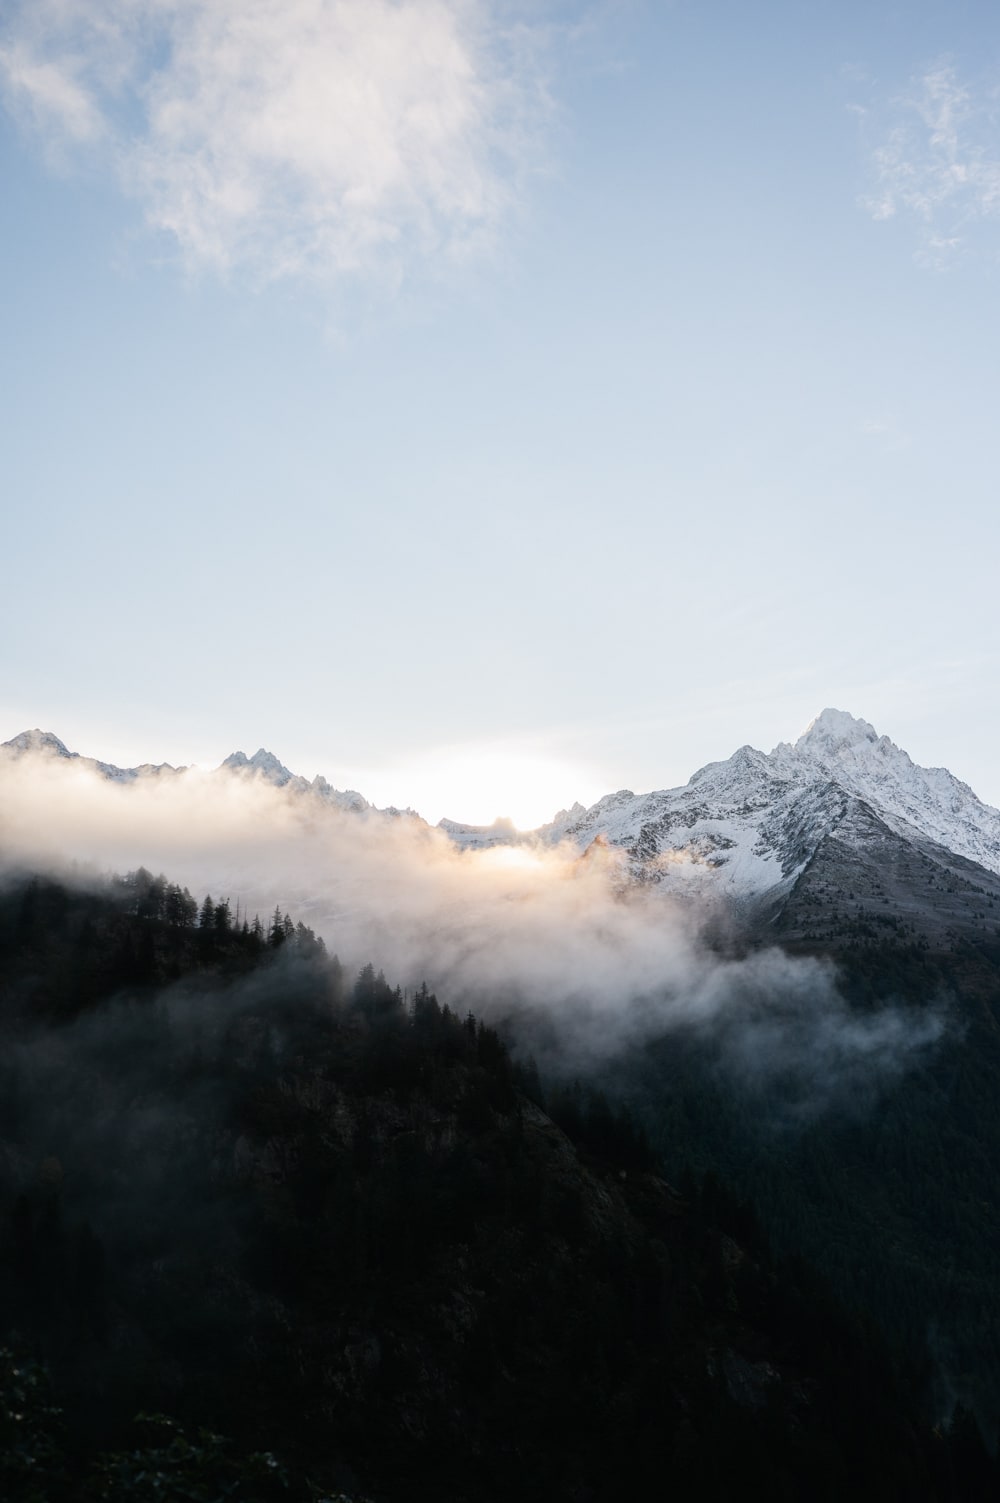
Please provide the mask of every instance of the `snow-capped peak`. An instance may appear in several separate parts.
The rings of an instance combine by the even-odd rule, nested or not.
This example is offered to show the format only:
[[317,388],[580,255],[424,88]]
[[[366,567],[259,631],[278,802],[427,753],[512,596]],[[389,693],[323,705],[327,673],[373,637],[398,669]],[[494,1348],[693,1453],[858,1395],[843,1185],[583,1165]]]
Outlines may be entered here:
[[781,743],[768,754],[744,745],[725,761],[710,763],[694,774],[686,786],[642,795],[620,794],[604,798],[582,814],[575,809],[538,833],[543,839],[570,839],[582,847],[597,834],[626,849],[643,875],[688,890],[728,892],[735,898],[779,890],[795,879],[820,842],[860,805],[905,841],[928,840],[993,871],[1000,872],[1000,812],[980,802],[970,788],[943,768],[923,768],[867,721],[841,710],[826,708],[794,743]]
[[224,760],[220,767],[238,771],[247,769],[260,774],[269,781],[278,786],[283,786],[293,780],[293,774],[280,761],[275,755],[264,748],[259,748],[252,757],[248,758],[242,751],[236,751]]
[[845,746],[855,746],[866,743],[875,743],[880,739],[873,726],[867,720],[852,716],[849,712],[827,707],[810,724],[794,745],[797,751],[807,753],[816,748],[831,750]]
[[906,753],[886,736],[880,736],[871,724],[844,711],[827,708],[812,722],[794,744],[782,743],[775,747],[767,759],[781,775],[797,777],[810,773],[822,773],[864,797],[891,782],[904,787],[918,782],[927,770],[916,767]]
[[275,755],[264,748],[260,748],[250,759],[248,764],[261,772],[265,776],[276,783],[283,784],[291,779],[293,775]]
[[[930,841],[1000,874],[1000,816],[946,769],[917,767],[903,750],[866,721],[841,710],[827,707],[794,743],[782,742],[768,754],[745,744],[728,759],[701,767],[684,787],[637,795],[626,789],[605,796],[585,811],[578,803],[529,836],[500,823],[482,829],[442,820],[441,828],[457,845],[569,841],[584,849],[598,834],[628,852],[641,876],[692,891],[729,892],[738,899],[787,887],[829,833],[853,819],[852,806],[907,841]],[[358,792],[337,790],[318,774],[311,782],[293,773],[263,747],[249,758],[240,750],[226,758],[218,773],[261,779],[283,790],[286,797],[309,796],[353,813],[377,814]],[[169,766],[122,769],[73,754],[56,736],[36,729],[22,732],[2,747],[4,757],[40,756],[91,768],[102,776],[121,783],[182,774]]]
[[779,767],[792,763],[798,765],[804,762],[824,765],[870,757],[874,747],[881,755],[894,754],[909,762],[909,758],[885,736],[881,737],[870,723],[845,711],[827,707],[811,722],[794,743],[783,742],[778,744],[769,755],[769,760]]
[[63,742],[51,732],[44,732],[37,728],[20,733],[2,745],[16,753],[41,752],[69,759],[77,755],[70,752]]
[[902,833],[921,833],[955,852],[1000,872],[1000,813],[979,800],[970,787],[944,768],[925,768],[915,764],[907,753],[865,721],[838,710],[826,709],[794,744],[780,743],[768,758],[782,777],[798,781],[823,775],[851,794],[865,800]]

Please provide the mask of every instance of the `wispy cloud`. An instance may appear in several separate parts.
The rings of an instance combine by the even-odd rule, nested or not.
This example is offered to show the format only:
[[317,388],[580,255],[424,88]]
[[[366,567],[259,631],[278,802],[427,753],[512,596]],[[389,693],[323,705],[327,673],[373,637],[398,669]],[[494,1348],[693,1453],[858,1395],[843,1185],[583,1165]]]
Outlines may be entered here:
[[929,265],[944,266],[958,253],[969,248],[976,225],[1000,218],[1000,122],[997,89],[963,81],[954,63],[945,58],[911,80],[907,90],[893,98],[885,111],[859,110],[866,134],[876,120],[880,140],[870,148],[871,190],[861,202],[877,221],[908,214],[918,223],[920,242],[919,258]]
[[142,204],[148,226],[172,239],[193,271],[248,272],[260,282],[284,277],[321,279],[375,271],[399,279],[415,259],[461,256],[493,235],[516,200],[545,108],[536,31],[493,0],[84,0],[14,0],[0,36],[0,83],[8,105],[50,151],[99,153]]

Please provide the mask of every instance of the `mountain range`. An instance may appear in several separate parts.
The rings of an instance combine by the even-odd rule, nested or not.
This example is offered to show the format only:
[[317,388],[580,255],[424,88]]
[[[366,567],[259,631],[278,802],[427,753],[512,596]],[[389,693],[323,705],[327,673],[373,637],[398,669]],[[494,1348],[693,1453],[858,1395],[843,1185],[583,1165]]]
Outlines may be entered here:
[[[944,768],[920,768],[904,751],[865,720],[828,707],[793,744],[781,743],[767,754],[746,744],[726,760],[703,766],[683,787],[638,794],[622,789],[585,808],[578,803],[535,831],[518,833],[507,820],[480,827],[443,819],[438,826],[457,847],[471,849],[510,844],[573,845],[583,851],[596,840],[622,851],[630,877],[680,897],[718,903],[748,924],[791,942],[897,934],[919,936],[946,950],[953,941],[995,931],[1000,914],[1000,812],[979,800],[970,787]],[[292,772],[263,747],[250,758],[238,750],[225,759],[215,775],[260,779],[359,816],[400,817],[398,809],[376,810],[358,791],[336,789],[321,775],[309,780]],[[185,770],[160,763],[124,769],[71,752],[55,735],[32,729],[2,744],[6,756],[70,759],[117,783],[182,775]]]
[[[1000,1320],[996,1297],[996,1248],[1000,1239],[1000,1204],[996,1168],[1000,1155],[1000,1122],[996,1086],[1000,1066],[1000,815],[948,770],[923,768],[867,722],[838,710],[824,710],[794,744],[780,744],[767,754],[748,746],[697,771],[684,787],[638,794],[621,789],[586,809],[577,804],[532,833],[517,832],[507,821],[481,828],[442,820],[437,838],[413,811],[377,810],[358,792],[337,790],[323,777],[299,778],[264,748],[251,757],[236,751],[207,777],[255,781],[284,790],[296,810],[314,800],[333,809],[333,818],[362,835],[351,848],[387,830],[384,821],[413,821],[418,852],[440,853],[443,836],[464,851],[506,844],[565,851],[611,850],[616,876],[643,889],[637,910],[657,923],[656,896],[691,900],[701,915],[720,912],[727,922],[705,930],[725,978],[747,958],[771,962],[785,950],[774,976],[788,958],[803,980],[804,992],[736,991],[732,1008],[712,1027],[670,1028],[601,1062],[599,1084],[610,1102],[627,1104],[646,1132],[655,1158],[678,1184],[687,1172],[702,1187],[689,1205],[714,1202],[713,1175],[731,1189],[741,1207],[755,1206],[779,1256],[792,1255],[817,1268],[850,1310],[878,1325],[900,1365],[921,1391],[921,1411],[945,1422],[957,1403],[976,1413],[984,1433],[992,1436],[1000,1402]],[[336,1124],[345,1120],[343,1087],[316,1076],[312,1042],[302,1046],[301,1019],[292,1027],[283,1011],[278,1026],[260,1016],[260,995],[270,996],[267,986],[248,972],[247,1013],[220,1034],[217,1071],[248,1071],[252,1126],[226,1118],[225,1131],[260,1132],[265,1231],[275,1241],[250,1248],[248,1263],[226,1269],[226,1286],[238,1303],[263,1319],[275,1292],[262,1284],[248,1306],[237,1279],[273,1276],[273,1268],[290,1270],[287,1286],[298,1300],[301,1255],[325,1269],[329,1228],[344,1228],[345,1259],[355,1259],[368,1281],[370,1249],[398,1247],[408,1268],[416,1213],[439,1205],[429,1181],[414,1179],[409,1155],[417,1143],[400,1103],[442,1078],[440,1061],[407,1075],[409,1057],[394,1034],[384,1050],[371,1044],[377,1018],[364,994],[356,1038],[346,1022],[329,1047],[337,1071],[373,1071],[357,1089],[356,1131],[349,1146],[358,1163],[341,1174]],[[81,1072],[79,1086],[39,1089],[32,1075],[5,1085],[3,1068],[13,1069],[14,1053],[0,1048],[0,1104],[15,1117],[22,1102],[86,1101],[61,1119],[77,1136],[93,1101],[104,1102],[109,1086],[89,1082],[91,1029],[108,1027],[108,1079],[148,1048],[158,1062],[159,1033],[147,1040],[139,1012],[126,1049],[118,1041],[114,998],[166,987],[181,1010],[188,1006],[188,988],[200,967],[219,986],[227,963],[250,964],[240,947],[260,945],[265,977],[272,948],[298,930],[278,926],[265,946],[262,934],[230,927],[228,904],[204,901],[196,924],[194,899],[142,870],[112,880],[108,895],[56,891],[51,878],[29,874],[0,889],[0,963],[6,934],[9,975],[6,1006],[28,995],[34,1014],[74,1019],[74,1009],[106,1009],[107,1021],[91,1022],[88,1010],[80,1049],[45,1050],[44,1058]],[[444,1320],[464,1353],[467,1330],[477,1329],[478,1316],[469,1313],[483,1290],[502,1289],[491,1345],[476,1350],[477,1373],[505,1372],[496,1332],[521,1331],[526,1268],[572,1267],[580,1246],[580,1212],[535,1164],[527,1164],[515,1194],[508,1169],[481,1169],[485,1124],[492,1120],[474,1096],[472,1076],[428,1115],[427,1160],[440,1168],[441,1143],[457,1144],[462,1176],[455,1202],[465,1208],[486,1183],[502,1186],[498,1212],[507,1236],[521,1198],[558,1222],[557,1234],[573,1250],[558,1264],[544,1239],[527,1259],[516,1248],[510,1259],[511,1284],[478,1263],[434,1274],[450,1292]],[[746,1280],[747,1256],[738,1234],[719,1248],[700,1232],[698,1268],[706,1270],[707,1288],[690,1297],[691,1311],[709,1311],[707,1328],[697,1314],[699,1372],[726,1350],[736,1351],[757,1377],[783,1374],[781,1393],[795,1396],[814,1392],[808,1365],[801,1380],[787,1350],[746,1322],[748,1310],[764,1310],[758,1286]],[[75,754],[53,735],[31,730],[0,746],[0,782],[30,759],[43,760],[49,772],[81,768],[124,789],[146,780],[183,778],[186,771],[163,764],[124,769]],[[376,1391],[359,1351],[376,1351],[383,1314],[358,1327],[353,1296],[333,1345],[345,1353],[343,1369],[326,1367],[343,1393]],[[557,1101],[578,1061],[534,1032],[518,1035],[519,1015],[506,1016],[503,983],[494,999],[491,981],[483,986],[484,1003],[522,1052],[544,1042],[542,1087]],[[395,928],[409,921],[396,888],[380,879],[391,867],[380,865],[373,934],[390,947]],[[392,1360],[419,1369],[424,1392],[437,1394],[441,1385],[425,1352],[438,1349],[419,1336],[401,1335]],[[969,1498],[994,1495],[959,1478],[951,1491],[926,1491],[919,1479],[894,1490],[881,1484],[877,1455],[871,1474],[878,1496]],[[171,1091],[179,1081],[185,1100],[202,1101],[206,1068],[200,1042],[192,1055],[164,1072]],[[316,1308],[306,1302],[302,1331],[328,1330],[327,1289],[340,1287],[336,1278],[316,1277]],[[751,1387],[745,1434],[768,1448],[767,1424],[779,1418]],[[25,1175],[46,1154],[69,1158],[73,1145],[52,1149],[55,1130],[40,1108],[39,1150],[22,1154]],[[452,1017],[458,1031],[440,1044],[450,1060],[458,1039],[480,1036],[459,1022],[471,998],[457,987]],[[274,1064],[271,1094],[260,1094],[271,1038],[286,1040],[295,1068],[283,1058]],[[357,1176],[357,1164],[377,1167],[384,1160],[394,1177],[367,1190]],[[123,1120],[129,1121],[150,1088],[140,1077],[124,1091]],[[469,1246],[490,1250],[494,1231],[472,1235],[461,1220],[457,1232],[465,1261]],[[402,1218],[383,1236],[360,1232],[381,1207]],[[388,1021],[417,1014],[383,984]],[[36,1189],[37,1249],[49,1249],[45,1203]],[[316,1016],[326,1017],[330,986],[348,995],[338,967],[326,981]],[[543,1004],[560,980],[553,969],[538,971],[537,989]],[[169,898],[183,909],[186,897],[191,909],[186,928],[165,916]],[[608,1167],[612,1185],[633,1188],[633,1172],[623,1166]],[[579,1310],[600,1307],[600,1299],[589,1289],[572,1307],[572,1330]],[[278,970],[274,1006],[288,1009],[286,971]],[[382,1444],[383,1431],[365,1410],[363,1438]],[[652,1208],[670,1230],[676,1210],[661,1199]],[[684,1406],[690,1404],[688,1377],[669,1375]],[[569,1351],[562,1328],[555,1338],[543,1333],[545,1350]],[[0,1222],[0,1259],[13,1257],[14,1229],[5,1236]],[[718,1308],[745,1323],[738,1337],[719,1321]],[[350,1194],[336,1211],[329,1186],[344,1183]],[[205,1128],[205,1142],[216,1146],[223,1131],[212,1118]],[[419,1406],[409,1405],[399,1425],[410,1436]],[[863,1405],[879,1436],[888,1432],[867,1398]],[[813,1402],[789,1412],[794,1435]],[[729,1362],[736,1376],[722,1384],[736,1391],[747,1372]],[[592,1204],[608,1215],[606,1190],[599,1185]],[[43,1265],[38,1256],[38,1308],[44,1312]],[[390,864],[409,841],[387,840]],[[521,1356],[538,1373],[535,1347],[528,1342]],[[629,1230],[624,1243],[608,1241],[641,1252],[641,1240]],[[438,1306],[420,1290],[412,1309]],[[595,1413],[604,1409],[607,1395],[599,1380]],[[547,1310],[550,1299],[538,1284],[537,1310]],[[872,1040],[889,1042],[870,1059],[867,1047]],[[677,1302],[677,1272],[670,1273],[670,1301]],[[637,1304],[632,1316],[644,1330],[645,1307]],[[706,1400],[706,1413],[713,1413],[719,1395],[714,1389]],[[817,1496],[789,1485],[782,1496]],[[702,1487],[697,1496],[736,1496]],[[276,1143],[288,1148],[277,1172]],[[215,1147],[203,1154],[214,1175]],[[199,1003],[191,1017],[215,1016]],[[600,1288],[613,1263],[600,1263]],[[657,1409],[650,1422],[659,1432],[663,1414]],[[181,1300],[188,1285],[178,1284],[171,1298]],[[214,1293],[208,1301],[213,1322],[218,1316]],[[267,1391],[269,1405],[281,1384],[276,1380]],[[847,1495],[846,1486],[826,1495],[833,1500]],[[12,1142],[27,1128],[6,1129]],[[172,1162],[167,1149],[152,1162]],[[151,894],[165,907],[158,919]],[[461,905],[448,920],[461,924]],[[147,1163],[145,1138],[136,1138]],[[488,1495],[481,1488],[460,1497]],[[583,1491],[554,1496],[588,1497]],[[458,884],[446,889],[449,904]],[[488,971],[489,946],[481,951]],[[0,1132],[0,1175],[4,1149]],[[423,1187],[410,1197],[410,1184]]]

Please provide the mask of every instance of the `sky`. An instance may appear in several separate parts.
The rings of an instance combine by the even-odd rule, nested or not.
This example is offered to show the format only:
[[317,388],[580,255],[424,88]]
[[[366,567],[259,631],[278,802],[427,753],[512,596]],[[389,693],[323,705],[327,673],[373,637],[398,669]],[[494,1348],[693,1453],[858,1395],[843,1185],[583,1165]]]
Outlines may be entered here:
[[1000,409],[1000,14],[988,3],[675,0],[6,0],[0,8],[0,741],[34,725],[105,761],[209,764],[266,745],[294,770],[436,818],[538,823],[574,800],[675,785],[739,747],[794,739],[827,704],[864,716],[924,765],[944,765],[999,805],[997,413]]

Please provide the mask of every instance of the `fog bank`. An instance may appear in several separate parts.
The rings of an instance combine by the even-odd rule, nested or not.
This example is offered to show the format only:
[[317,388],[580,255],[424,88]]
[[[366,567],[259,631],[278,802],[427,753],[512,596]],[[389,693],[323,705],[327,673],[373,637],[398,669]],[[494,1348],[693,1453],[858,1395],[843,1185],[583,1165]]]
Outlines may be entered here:
[[583,854],[572,845],[458,850],[444,834],[414,817],[348,813],[255,776],[190,770],[117,783],[75,762],[45,755],[0,758],[0,859],[7,870],[42,869],[60,874],[130,870],[142,865],[203,896],[206,892],[266,921],[276,906],[315,929],[349,969],[371,960],[405,989],[426,981],[451,1005],[495,1017],[513,1013],[546,1023],[536,1034],[553,1039],[566,1062],[583,1068],[671,1029],[715,1030],[728,1069],[750,1084],[792,1071],[801,1082],[803,1099],[823,1100],[862,1076],[893,1074],[942,1032],[940,1015],[889,1008],[864,1017],[849,1011],[839,994],[831,965],[767,948],[737,960],[720,958],[703,940],[702,915],[651,887],[629,883],[622,852],[596,844]]

